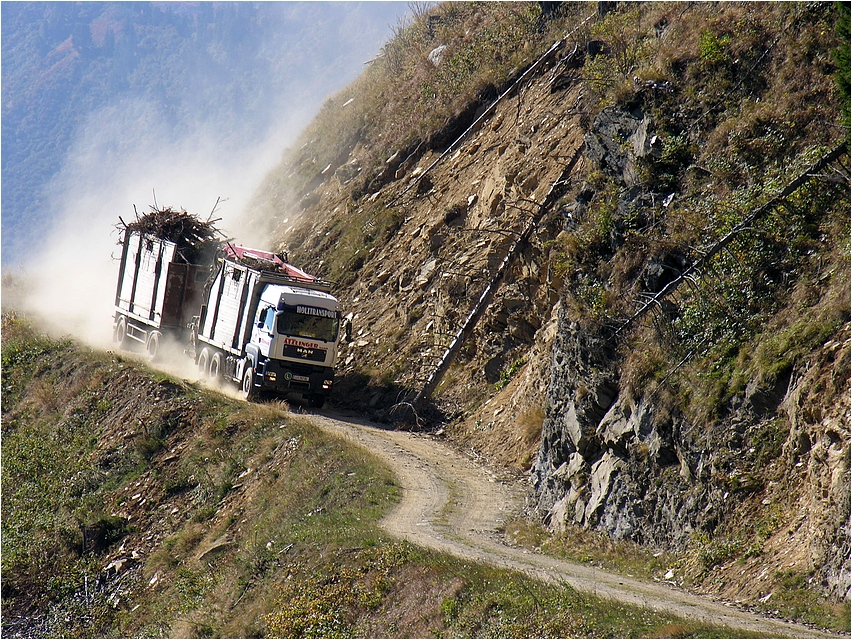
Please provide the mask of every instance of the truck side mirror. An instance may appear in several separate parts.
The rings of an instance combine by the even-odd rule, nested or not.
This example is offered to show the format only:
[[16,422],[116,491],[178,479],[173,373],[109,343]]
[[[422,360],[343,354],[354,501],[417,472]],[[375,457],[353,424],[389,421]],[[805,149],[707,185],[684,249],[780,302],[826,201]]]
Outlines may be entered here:
[[343,325],[343,339],[346,343],[350,343],[352,340],[352,323],[350,319],[346,318]]
[[[270,313],[274,314],[274,309],[268,305],[259,315],[257,322],[257,328],[261,329],[265,329],[268,321],[271,325]],[[271,326],[269,330],[271,331]]]

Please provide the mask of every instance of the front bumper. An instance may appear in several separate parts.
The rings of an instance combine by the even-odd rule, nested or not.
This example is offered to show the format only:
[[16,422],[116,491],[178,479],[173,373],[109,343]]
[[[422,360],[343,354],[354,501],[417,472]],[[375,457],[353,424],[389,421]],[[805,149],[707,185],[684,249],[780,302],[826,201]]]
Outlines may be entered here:
[[333,369],[326,367],[319,367],[276,360],[266,360],[258,367],[257,380],[260,384],[262,389],[283,394],[294,392],[315,395],[330,395],[334,379]]

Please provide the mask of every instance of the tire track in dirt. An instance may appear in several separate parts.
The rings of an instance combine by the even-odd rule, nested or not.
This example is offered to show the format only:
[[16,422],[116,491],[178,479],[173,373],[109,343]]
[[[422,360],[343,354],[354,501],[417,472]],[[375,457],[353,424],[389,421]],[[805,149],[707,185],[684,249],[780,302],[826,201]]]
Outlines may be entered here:
[[402,490],[402,498],[396,509],[379,523],[389,533],[419,545],[448,553],[463,559],[517,571],[548,583],[562,584],[612,600],[670,613],[687,618],[770,635],[797,637],[837,637],[797,624],[753,614],[705,597],[690,594],[666,584],[643,581],[507,546],[502,543],[500,531],[505,521],[521,512],[526,491],[522,483],[498,479],[493,473],[432,437],[408,432],[390,431],[363,421],[326,412],[326,415],[312,415],[311,419],[323,430],[358,445],[382,459],[395,473]]

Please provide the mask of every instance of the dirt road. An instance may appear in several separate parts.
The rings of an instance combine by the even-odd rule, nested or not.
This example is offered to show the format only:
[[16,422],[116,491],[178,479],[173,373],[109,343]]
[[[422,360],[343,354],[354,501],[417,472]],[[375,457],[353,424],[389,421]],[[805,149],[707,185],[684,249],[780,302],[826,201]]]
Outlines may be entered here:
[[380,523],[388,532],[422,546],[442,551],[469,560],[518,571],[543,581],[562,584],[603,597],[671,613],[687,618],[775,636],[808,637],[833,637],[802,626],[758,616],[703,597],[692,595],[664,584],[642,581],[507,546],[501,542],[500,528],[509,517],[520,512],[525,491],[521,483],[499,480],[494,474],[430,436],[388,430],[341,415],[312,416],[318,426],[366,449],[379,457],[393,469],[403,490],[399,506]]

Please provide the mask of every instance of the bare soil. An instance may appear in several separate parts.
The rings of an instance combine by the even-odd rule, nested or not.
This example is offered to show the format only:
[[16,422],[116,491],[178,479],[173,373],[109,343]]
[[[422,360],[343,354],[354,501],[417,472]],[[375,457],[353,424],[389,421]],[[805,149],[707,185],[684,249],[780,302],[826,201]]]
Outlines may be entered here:
[[500,475],[459,453],[434,436],[383,429],[377,425],[332,412],[311,417],[320,428],[358,445],[376,455],[394,471],[402,488],[402,502],[380,523],[388,532],[417,544],[468,560],[517,571],[547,582],[561,584],[621,602],[668,612],[686,618],[772,636],[811,637],[835,637],[805,626],[763,616],[737,608],[731,604],[688,593],[663,583],[647,582],[511,547],[504,543],[502,533],[505,522],[522,511],[526,488],[523,482],[508,475]]

